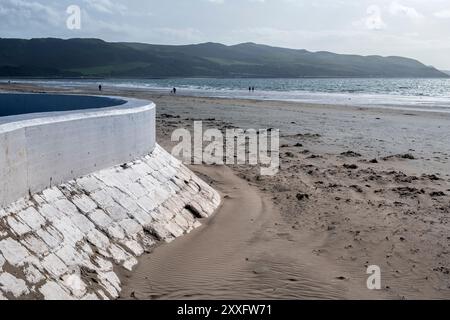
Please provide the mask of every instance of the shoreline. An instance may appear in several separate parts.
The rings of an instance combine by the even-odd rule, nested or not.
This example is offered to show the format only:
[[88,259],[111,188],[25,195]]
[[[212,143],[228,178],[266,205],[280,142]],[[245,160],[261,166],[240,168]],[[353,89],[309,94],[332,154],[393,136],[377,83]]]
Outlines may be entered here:
[[[168,151],[173,145],[169,136],[177,128],[192,129],[193,120],[203,121],[205,128],[282,128],[281,171],[276,177],[260,177],[257,167],[235,166],[229,168],[197,166],[191,169],[201,173],[221,191],[229,194],[242,190],[250,193],[252,199],[264,199],[271,208],[258,222],[270,222],[272,227],[260,228],[253,223],[245,230],[238,228],[223,229],[237,232],[229,238],[243,239],[246,232],[261,233],[259,237],[253,237],[249,247],[244,240],[235,248],[249,248],[249,252],[232,255],[233,268],[217,270],[206,262],[195,264],[195,275],[179,261],[173,269],[166,269],[165,261],[173,262],[176,257],[172,252],[183,252],[183,257],[213,257],[222,244],[208,228],[203,228],[191,236],[207,239],[198,243],[206,245],[210,239],[216,246],[200,252],[189,244],[189,236],[174,243],[156,248],[154,262],[151,255],[143,258],[137,272],[128,275],[129,287],[124,288],[123,297],[144,299],[163,297],[177,298],[177,292],[183,289],[183,297],[204,297],[204,279],[215,288],[218,297],[240,297],[244,288],[273,288],[281,290],[279,297],[331,299],[450,299],[450,245],[448,235],[450,231],[450,145],[450,115],[363,108],[281,102],[156,95],[144,91],[120,90],[105,90],[102,94],[128,96],[153,100],[158,106],[158,142]],[[372,292],[365,287],[367,265],[380,265],[383,276],[383,290]],[[215,219],[229,223],[234,221],[222,207]],[[18,86],[18,90],[52,91],[56,89],[25,86]],[[95,90],[56,90],[60,92],[98,94]],[[220,170],[230,170],[227,183],[221,181]],[[229,280],[235,270],[242,282]],[[158,270],[157,279],[144,279],[152,277],[152,270]],[[255,289],[253,298],[265,298]],[[262,268],[248,267],[251,262],[258,263]],[[232,196],[224,205],[234,205]],[[139,283],[149,284],[143,291]],[[272,257],[272,252],[280,252],[280,256]],[[169,282],[176,273],[176,283]],[[237,200],[236,211],[242,203]]]
[[[61,86],[51,86],[51,82],[46,85],[42,84],[22,83],[18,82],[9,84],[5,83],[0,83],[0,92],[10,89],[14,92],[23,92],[52,93],[56,92],[65,93],[78,93],[83,94],[87,93],[95,95],[118,95],[117,92],[126,93],[133,95],[137,94],[154,97],[171,97],[176,98],[216,100],[227,102],[237,102],[271,104],[277,104],[287,106],[295,105],[305,107],[311,107],[330,108],[334,109],[339,108],[349,110],[364,110],[387,113],[400,114],[411,114],[415,115],[424,114],[429,114],[439,116],[444,116],[450,118],[450,110],[442,106],[437,106],[435,110],[428,110],[422,106],[418,105],[410,105],[398,103],[394,104],[385,103],[381,104],[366,105],[354,103],[340,103],[309,101],[303,101],[292,99],[287,99],[267,98],[255,96],[254,98],[245,97],[220,96],[196,94],[184,94],[178,91],[176,95],[169,94],[170,89],[167,89],[111,86],[103,86],[102,92],[99,92],[95,85],[69,85],[65,87]],[[310,92],[308,94],[338,95],[340,93]],[[380,94],[378,94],[387,99],[397,97]]]

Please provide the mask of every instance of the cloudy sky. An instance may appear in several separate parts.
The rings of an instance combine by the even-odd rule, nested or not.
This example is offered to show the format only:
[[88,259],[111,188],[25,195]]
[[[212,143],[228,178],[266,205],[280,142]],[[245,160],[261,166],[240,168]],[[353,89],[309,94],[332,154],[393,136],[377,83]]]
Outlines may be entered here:
[[[76,37],[94,37],[112,41],[135,41],[164,44],[185,44],[211,41],[231,44],[251,42],[316,51],[324,50],[342,53],[393,55],[407,56],[418,59],[426,64],[450,70],[450,0],[257,0],[0,0],[0,37],[10,38],[57,37],[67,38]],[[67,28],[67,7],[75,5],[81,9],[81,29],[71,30]]]

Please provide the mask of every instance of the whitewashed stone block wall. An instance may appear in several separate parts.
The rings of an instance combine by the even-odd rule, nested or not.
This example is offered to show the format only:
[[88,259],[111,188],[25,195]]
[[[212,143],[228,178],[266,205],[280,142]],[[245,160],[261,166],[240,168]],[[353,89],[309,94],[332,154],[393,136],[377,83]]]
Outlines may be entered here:
[[115,299],[120,295],[121,283],[114,269],[115,265],[132,271],[138,262],[137,258],[151,248],[159,241],[169,242],[199,226],[199,218],[210,216],[220,204],[221,200],[218,193],[156,144],[155,150],[151,154],[131,163],[99,171],[21,199],[0,210],[0,299]]

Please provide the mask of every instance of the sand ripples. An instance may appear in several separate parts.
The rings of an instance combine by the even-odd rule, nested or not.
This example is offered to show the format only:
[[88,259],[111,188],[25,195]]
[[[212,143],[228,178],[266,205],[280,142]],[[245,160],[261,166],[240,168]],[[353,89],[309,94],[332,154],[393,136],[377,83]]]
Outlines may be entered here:
[[221,189],[228,197],[219,213],[202,228],[171,244],[157,248],[152,254],[142,258],[139,268],[125,282],[123,298],[150,299],[335,299],[342,296],[342,291],[338,286],[319,281],[309,268],[302,264],[302,255],[296,244],[285,237],[281,237],[274,226],[277,218],[272,207],[244,182],[236,177],[227,168],[217,169],[213,172],[207,172],[211,176],[215,176]]

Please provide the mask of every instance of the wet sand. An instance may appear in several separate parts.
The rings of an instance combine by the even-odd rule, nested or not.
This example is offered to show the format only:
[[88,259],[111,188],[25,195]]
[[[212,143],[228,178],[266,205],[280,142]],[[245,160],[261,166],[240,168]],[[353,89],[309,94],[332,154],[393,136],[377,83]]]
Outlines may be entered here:
[[[193,120],[203,120],[206,128],[282,128],[281,169],[278,175],[271,177],[260,177],[258,168],[245,166],[217,167],[197,166],[191,167],[223,194],[224,204],[215,217],[205,222],[204,227],[170,244],[162,244],[142,260],[136,272],[123,275],[124,290],[121,297],[125,299],[210,298],[341,299],[450,299],[450,120],[449,115],[411,111],[302,104],[298,103],[186,97],[106,88],[104,94],[130,96],[153,100],[158,106],[158,142],[169,151],[172,147],[171,134],[177,128],[192,129]],[[382,291],[371,291],[366,288],[366,270],[369,265],[379,265],[382,271]],[[14,85],[13,90],[34,91],[52,91],[56,89]],[[66,91],[96,93],[92,89],[78,88]]]

